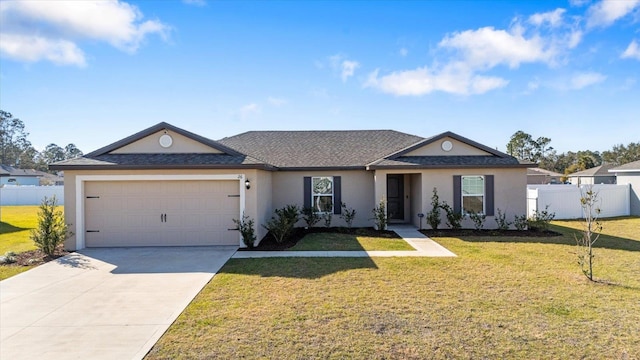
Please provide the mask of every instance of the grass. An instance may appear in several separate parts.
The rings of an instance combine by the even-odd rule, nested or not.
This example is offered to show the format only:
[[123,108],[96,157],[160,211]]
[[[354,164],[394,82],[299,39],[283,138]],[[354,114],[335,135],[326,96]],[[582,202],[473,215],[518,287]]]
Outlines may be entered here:
[[[2,206],[0,209],[0,255],[4,255],[7,252],[11,251],[17,253],[37,249],[30,237],[30,230],[37,226],[37,217],[39,206]],[[22,272],[29,270],[33,266],[14,266],[0,265],[0,281]]]
[[579,271],[571,228],[555,221],[554,230],[562,232],[563,236],[548,238],[467,237],[434,239],[457,254],[458,258],[298,258],[236,259],[229,261],[187,308],[148,354],[147,359],[201,358],[386,359],[393,358],[416,359],[430,358],[441,359],[510,358],[563,359],[640,358],[640,251],[640,240],[634,230],[639,228],[640,218],[629,218],[616,229],[611,222],[611,232],[597,248],[595,276],[603,282],[591,283]]
[[403,240],[395,238],[367,237],[348,234],[334,233],[312,233],[307,235],[302,239],[293,247],[287,250],[298,251],[355,251],[359,250],[372,251],[378,250],[382,251],[405,250],[416,250]]

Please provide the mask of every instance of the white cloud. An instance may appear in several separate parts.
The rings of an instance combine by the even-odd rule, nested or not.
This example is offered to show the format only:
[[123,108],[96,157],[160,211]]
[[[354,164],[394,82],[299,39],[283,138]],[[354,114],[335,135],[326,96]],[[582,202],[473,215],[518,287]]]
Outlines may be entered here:
[[595,84],[600,83],[606,80],[606,76],[596,72],[586,72],[584,73],[580,73],[573,76],[570,81],[570,89],[578,90]]
[[408,55],[408,49],[407,49],[403,47],[399,51],[400,56],[405,57]]
[[241,107],[239,110],[239,115],[241,119],[246,119],[251,116],[257,114],[261,113],[261,108],[258,104],[254,103],[252,103]]
[[202,7],[202,6],[206,6],[207,4],[206,0],[182,0],[182,2],[188,5],[192,5]]
[[412,70],[394,72],[384,76],[379,77],[379,70],[370,73],[368,79],[363,86],[377,88],[383,92],[399,96],[418,96],[428,94],[437,91],[463,95],[474,94],[481,94],[507,85],[508,81],[499,77],[495,77],[476,75],[462,64],[452,64],[442,69],[436,70],[423,67]]
[[537,13],[530,16],[528,22],[536,26],[541,26],[547,23],[551,27],[556,27],[560,26],[563,22],[563,15],[566,11],[565,9],[559,8],[553,11],[542,13]]
[[273,97],[268,97],[268,101],[272,106],[279,107],[287,104],[288,102],[286,99]]
[[439,47],[457,49],[464,61],[472,67],[477,69],[490,68],[500,65],[506,65],[512,68],[517,68],[521,63],[540,62],[552,64],[557,53],[555,47],[536,34],[528,38],[524,36],[524,29],[517,24],[508,31],[504,30],[497,30],[492,27],[486,27],[475,30],[469,30],[448,35],[439,43]]
[[590,0],[569,0],[570,5],[573,7],[580,7],[585,5],[592,1]]
[[603,0],[589,7],[587,14],[587,27],[605,27],[614,23],[614,22],[630,13],[640,5],[640,0],[620,0],[616,1],[608,0]]
[[86,66],[85,56],[83,52],[72,42],[64,40],[53,40],[37,36],[6,34],[0,32],[0,53],[17,60],[28,62],[34,62],[43,59],[50,61],[58,65],[76,65],[82,67]]
[[348,78],[354,75],[356,69],[360,66],[359,62],[345,58],[346,57],[340,54],[337,54],[329,57],[329,62],[333,70],[340,72],[340,76],[343,82],[346,82]]
[[[21,1],[1,2],[0,7],[0,19],[3,23],[1,31],[3,42],[7,39],[12,42],[11,47],[19,47],[25,49],[35,49],[29,59],[6,50],[2,48],[3,55],[24,61],[48,60],[56,63],[81,65],[85,63],[84,56],[77,43],[83,39],[87,39],[105,42],[121,50],[132,53],[136,51],[147,36],[151,34],[159,34],[164,40],[169,30],[168,26],[157,20],[143,20],[143,15],[135,6],[116,0],[105,1]],[[65,61],[54,61],[53,59],[60,58],[60,51],[67,55],[63,57]]]
[[624,59],[628,58],[633,59],[640,60],[640,47],[637,42],[634,39],[629,45],[626,50],[622,53],[621,58],[625,58]]

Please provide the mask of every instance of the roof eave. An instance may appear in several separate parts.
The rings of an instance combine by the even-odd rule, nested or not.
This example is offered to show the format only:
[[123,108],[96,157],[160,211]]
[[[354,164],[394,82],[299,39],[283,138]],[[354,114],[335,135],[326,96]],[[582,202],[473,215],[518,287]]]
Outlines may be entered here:
[[278,169],[274,167],[266,164],[217,164],[213,165],[209,164],[187,165],[186,164],[168,165],[121,165],[117,164],[107,165],[49,165],[49,169],[62,171],[67,170],[157,170],[172,169],[176,170],[199,169],[256,169],[274,171]]
[[421,170],[428,169],[459,169],[463,168],[467,169],[476,168],[519,168],[517,169],[523,168],[525,169],[530,166],[524,164],[502,164],[498,165],[371,165],[367,166],[367,170],[388,169],[417,169]]

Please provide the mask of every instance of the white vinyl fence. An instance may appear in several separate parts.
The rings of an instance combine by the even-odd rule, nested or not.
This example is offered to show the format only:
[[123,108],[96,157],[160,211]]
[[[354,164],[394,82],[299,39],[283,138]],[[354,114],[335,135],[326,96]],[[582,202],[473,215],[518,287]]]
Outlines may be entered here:
[[574,219],[583,218],[583,210],[580,204],[580,199],[590,186],[598,193],[597,197],[598,201],[596,207],[601,209],[600,217],[604,217],[630,216],[630,185],[620,185],[599,184],[595,185],[584,185],[579,186],[571,185],[527,185],[527,215],[531,217],[536,210],[543,211],[548,204],[548,211],[555,214],[555,219]]
[[40,205],[45,196],[50,198],[54,195],[56,196],[58,205],[64,205],[64,186],[5,186],[0,188],[0,205],[4,206],[11,205]]

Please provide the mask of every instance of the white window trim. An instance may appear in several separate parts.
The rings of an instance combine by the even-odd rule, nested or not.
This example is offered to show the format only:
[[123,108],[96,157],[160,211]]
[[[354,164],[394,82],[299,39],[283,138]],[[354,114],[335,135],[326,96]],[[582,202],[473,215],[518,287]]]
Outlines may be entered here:
[[318,214],[326,214],[330,213],[333,214],[335,209],[334,177],[332,176],[311,176],[311,205],[314,210],[316,209],[316,205],[314,201],[314,196],[323,196],[327,197],[330,195],[324,194],[316,194],[314,191],[314,179],[318,179],[327,178],[331,180],[331,192],[332,208],[328,211],[322,212],[324,211],[314,211]]
[[[465,211],[464,204],[464,197],[482,196],[482,214],[486,214],[486,179],[484,175],[462,175],[460,182],[461,189],[460,187],[461,200],[460,207],[463,215],[468,215],[469,213]],[[465,195],[464,190],[464,177],[478,177],[482,178],[483,182],[482,193],[480,194],[469,194]]]
[[[76,226],[75,230],[76,242],[76,250],[85,249],[85,183],[91,181],[197,181],[234,180],[238,181],[240,200],[240,204],[239,219],[241,219],[245,209],[245,174],[227,174],[225,175],[77,175],[75,180],[76,188],[75,196],[76,208]],[[239,235],[239,246],[243,245],[241,233]]]

